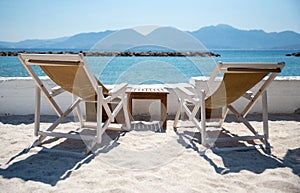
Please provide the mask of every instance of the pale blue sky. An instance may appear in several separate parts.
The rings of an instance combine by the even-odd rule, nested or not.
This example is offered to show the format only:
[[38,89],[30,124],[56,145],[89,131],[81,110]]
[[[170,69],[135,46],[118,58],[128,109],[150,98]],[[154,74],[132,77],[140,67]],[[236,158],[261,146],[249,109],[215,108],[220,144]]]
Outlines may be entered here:
[[18,41],[28,39],[47,39],[68,36],[84,32],[99,32],[99,31],[120,29],[144,25],[150,25],[171,26],[183,30],[193,31],[205,26],[221,24],[219,23],[227,24],[240,29],[262,29],[268,32],[274,31],[277,32],[288,30],[292,30],[300,33],[300,0],[195,0],[0,0],[0,41]]

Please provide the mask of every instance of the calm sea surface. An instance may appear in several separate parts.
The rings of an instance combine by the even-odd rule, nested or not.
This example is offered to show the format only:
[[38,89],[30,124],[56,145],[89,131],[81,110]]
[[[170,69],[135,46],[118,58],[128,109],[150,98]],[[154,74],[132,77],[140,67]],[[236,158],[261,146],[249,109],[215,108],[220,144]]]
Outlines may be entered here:
[[[213,50],[212,52],[220,54],[222,57],[85,57],[91,69],[98,78],[105,84],[111,84],[125,82],[132,84],[143,84],[166,83],[170,83],[189,82],[190,77],[199,76],[209,76],[212,72],[215,66],[218,61],[229,62],[285,62],[286,66],[279,76],[300,76],[300,57],[287,57],[286,54],[290,53],[299,52],[299,50],[273,50],[267,51],[247,50]],[[0,77],[27,77],[29,76],[17,57],[0,57]],[[44,75],[42,71],[37,68],[39,75]]]

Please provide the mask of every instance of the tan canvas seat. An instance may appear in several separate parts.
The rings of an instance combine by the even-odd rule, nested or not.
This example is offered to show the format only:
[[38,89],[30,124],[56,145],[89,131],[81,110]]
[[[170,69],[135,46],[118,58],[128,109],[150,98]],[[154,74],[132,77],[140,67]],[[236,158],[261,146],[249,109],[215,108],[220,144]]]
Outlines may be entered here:
[[[216,68],[208,82],[207,88],[202,88],[196,87],[191,91],[185,88],[179,87],[177,89],[178,96],[180,103],[180,107],[176,115],[174,123],[174,127],[178,127],[177,126],[182,110],[189,118],[189,120],[193,121],[201,133],[201,143],[206,146],[215,147],[218,142],[243,141],[259,139],[263,143],[266,150],[269,150],[270,146],[268,140],[269,135],[268,130],[267,89],[278,73],[280,73],[285,64],[283,63],[225,63],[219,62]],[[243,122],[248,129],[255,135],[251,136],[236,136],[228,138],[216,137],[212,137],[208,135],[207,128],[210,125],[208,121],[213,120],[217,120],[217,126],[221,127],[223,122],[227,114],[229,110],[236,116],[239,121]],[[263,130],[262,135],[247,121],[246,116],[261,96],[262,100]],[[250,101],[246,103],[242,112],[238,112],[236,108],[233,107],[233,103],[243,96]],[[213,93],[207,96],[208,91],[212,90],[211,85],[219,73],[224,73],[223,77],[219,86]],[[230,147],[222,148],[227,150],[242,149],[246,147]],[[260,86],[254,94],[248,91],[257,85]],[[196,116],[200,114],[200,117]]]
[[[35,136],[40,136],[35,145],[40,145],[44,139],[48,136],[78,139],[83,139],[90,142],[88,149],[91,150],[94,146],[96,144],[101,142],[102,135],[111,123],[114,122],[116,115],[123,109],[125,121],[124,120],[125,125],[123,128],[127,130],[130,128],[130,123],[128,114],[126,94],[125,92],[127,84],[125,83],[116,86],[110,91],[103,86],[99,80],[95,78],[93,74],[90,70],[82,54],[19,54],[19,58],[28,72],[32,77],[36,83],[37,88],[36,93],[35,131]],[[58,125],[75,109],[79,120],[81,128],[90,128],[95,129],[94,135],[86,135],[70,133],[54,132]],[[59,117],[47,130],[43,131],[40,128],[40,119],[41,97],[41,93],[44,95]],[[56,96],[60,95],[64,90],[72,94],[74,99],[70,101],[70,106],[64,113],[55,99]],[[95,122],[88,122],[88,116],[85,117],[81,110],[80,105],[81,102],[91,104],[96,108],[96,117]],[[45,73],[56,85],[52,88],[48,89],[41,80],[33,66],[39,66]],[[113,101],[118,101],[118,103],[114,109],[110,108],[109,103]],[[102,114],[106,114],[107,119],[103,121]]]

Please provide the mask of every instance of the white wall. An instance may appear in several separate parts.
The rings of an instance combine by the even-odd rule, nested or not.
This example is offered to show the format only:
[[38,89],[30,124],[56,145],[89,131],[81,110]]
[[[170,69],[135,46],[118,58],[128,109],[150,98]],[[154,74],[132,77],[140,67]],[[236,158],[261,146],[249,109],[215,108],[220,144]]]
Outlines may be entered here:
[[[0,78],[0,115],[17,115],[34,114],[35,98],[35,82],[30,78]],[[269,113],[293,113],[296,109],[300,108],[300,77],[277,77],[268,89],[268,95]],[[133,103],[134,114],[144,114],[149,112],[149,104],[151,113],[160,113],[159,103],[158,101],[136,100]],[[178,106],[177,96],[173,90],[173,88],[177,85],[165,85],[170,92],[168,96],[168,115],[175,115]],[[58,103],[63,106],[64,109],[68,107],[70,99],[72,101],[72,95],[65,93],[57,97]],[[56,114],[43,96],[42,98],[42,109],[41,114],[46,115]],[[205,79],[201,78],[191,78],[191,84],[196,84],[205,85]],[[261,112],[261,105],[259,102],[251,112],[253,113],[257,112]],[[45,85],[54,85],[48,78],[45,77],[41,79],[45,82]],[[239,109],[245,101],[242,99],[235,104]],[[189,86],[187,83],[185,86]]]

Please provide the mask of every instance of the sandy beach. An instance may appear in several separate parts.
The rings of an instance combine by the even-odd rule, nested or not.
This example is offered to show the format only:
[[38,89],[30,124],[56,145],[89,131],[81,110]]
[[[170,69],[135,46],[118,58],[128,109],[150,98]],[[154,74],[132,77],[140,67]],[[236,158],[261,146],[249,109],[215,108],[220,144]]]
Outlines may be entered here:
[[[272,154],[268,155],[260,150],[225,152],[218,152],[203,148],[198,142],[199,132],[188,122],[182,122],[180,127],[174,132],[171,120],[167,122],[168,126],[166,132],[155,132],[145,123],[140,123],[149,129],[129,131],[128,133],[107,131],[102,142],[95,153],[87,156],[75,156],[71,154],[65,154],[54,152],[42,152],[32,148],[29,152],[22,151],[30,146],[35,139],[33,135],[33,115],[21,116],[0,116],[0,138],[1,142],[0,163],[0,192],[300,192],[300,114],[273,114],[269,116],[270,136],[270,142],[272,146]],[[57,140],[53,139],[45,142],[45,146],[55,149],[79,150],[85,147],[82,142],[74,140]],[[229,116],[223,127],[232,131],[239,131],[242,125]],[[62,125],[60,129],[76,128],[77,124],[70,118]],[[258,126],[262,123],[260,116],[250,114],[249,118],[254,126]],[[42,127],[46,127],[48,122],[53,121],[53,116],[42,116]]]

